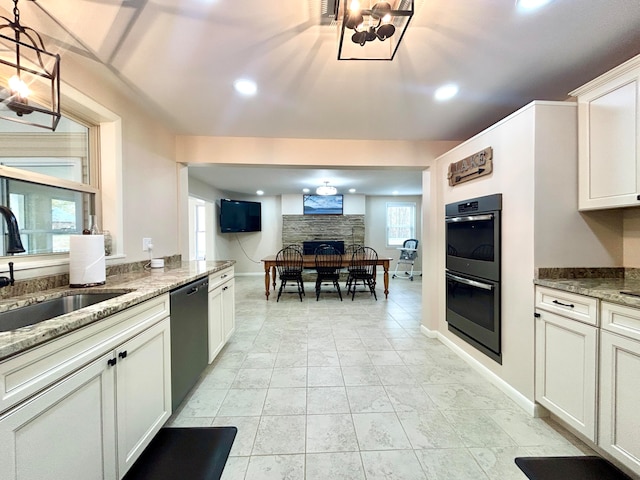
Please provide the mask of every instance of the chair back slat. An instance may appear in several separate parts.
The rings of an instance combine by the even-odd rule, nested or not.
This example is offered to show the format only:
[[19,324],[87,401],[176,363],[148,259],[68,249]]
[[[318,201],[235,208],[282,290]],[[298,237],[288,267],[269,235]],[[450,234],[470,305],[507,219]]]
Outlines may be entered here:
[[279,251],[276,256],[276,267],[279,276],[301,273],[303,269],[303,255],[295,246],[287,246]]

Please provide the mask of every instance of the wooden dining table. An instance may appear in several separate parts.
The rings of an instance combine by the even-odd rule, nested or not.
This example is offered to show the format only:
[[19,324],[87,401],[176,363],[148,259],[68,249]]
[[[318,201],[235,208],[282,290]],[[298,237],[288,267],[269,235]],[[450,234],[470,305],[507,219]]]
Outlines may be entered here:
[[[264,264],[265,276],[265,292],[266,300],[269,300],[271,285],[275,291],[277,282],[276,273],[276,255],[272,255],[266,257],[261,260]],[[385,300],[388,296],[389,276],[388,274],[390,263],[394,258],[390,258],[382,257],[377,259],[376,266],[382,266],[384,270],[384,288]],[[303,268],[315,268],[315,255],[303,255]],[[352,258],[343,257],[342,263],[342,267],[345,268],[349,266]]]

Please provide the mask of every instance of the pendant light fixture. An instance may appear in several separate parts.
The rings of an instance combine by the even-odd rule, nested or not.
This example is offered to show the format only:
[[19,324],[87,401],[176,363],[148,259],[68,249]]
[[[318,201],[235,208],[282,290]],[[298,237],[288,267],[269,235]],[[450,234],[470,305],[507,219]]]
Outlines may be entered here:
[[316,192],[317,195],[327,196],[336,195],[337,191],[336,187],[330,186],[328,185],[329,181],[324,181],[325,184],[321,186],[317,187]]
[[20,13],[18,7],[18,0],[13,0],[14,6],[13,10],[14,20],[0,16],[6,23],[0,24],[0,118],[29,125],[55,130],[60,119],[60,56],[46,51],[42,38],[38,32],[20,23]]
[[338,60],[392,60],[405,33],[414,12],[414,0],[391,0],[387,1],[369,0],[336,0],[335,8],[339,39]]

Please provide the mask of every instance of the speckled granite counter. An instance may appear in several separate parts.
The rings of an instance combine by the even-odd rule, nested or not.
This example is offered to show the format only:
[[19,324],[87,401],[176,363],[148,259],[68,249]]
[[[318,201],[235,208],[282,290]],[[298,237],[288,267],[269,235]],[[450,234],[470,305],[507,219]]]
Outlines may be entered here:
[[119,296],[37,324],[6,332],[0,332],[0,361],[99,320],[188,283],[234,265],[236,261],[210,261],[208,262],[182,262],[179,267],[148,271],[121,274],[107,277],[105,285],[88,289],[73,289],[62,287],[0,301],[0,312],[57,297],[63,296],[67,293],[99,292],[104,291],[125,293]]
[[557,278],[549,279],[538,279],[534,280],[535,284],[551,288],[589,296],[608,301],[633,307],[640,308],[640,296],[625,295],[620,292],[625,291],[637,292],[640,295],[640,278],[625,278],[583,278],[561,279]]

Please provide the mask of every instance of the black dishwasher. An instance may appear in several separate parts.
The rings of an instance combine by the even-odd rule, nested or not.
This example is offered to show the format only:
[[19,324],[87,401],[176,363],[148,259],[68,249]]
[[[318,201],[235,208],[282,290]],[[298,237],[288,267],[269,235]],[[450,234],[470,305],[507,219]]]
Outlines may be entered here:
[[177,408],[191,389],[195,385],[208,362],[208,278],[194,281],[170,292],[171,365],[172,405],[172,412]]

